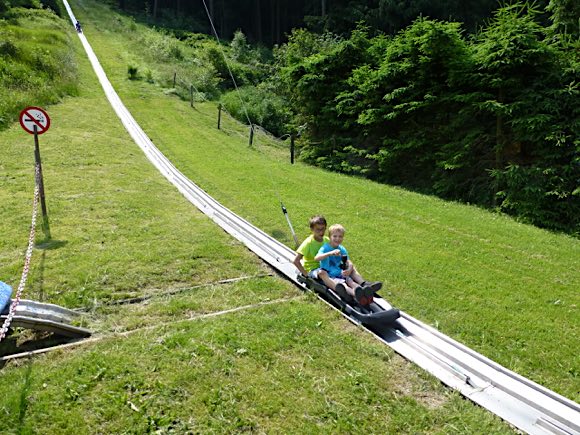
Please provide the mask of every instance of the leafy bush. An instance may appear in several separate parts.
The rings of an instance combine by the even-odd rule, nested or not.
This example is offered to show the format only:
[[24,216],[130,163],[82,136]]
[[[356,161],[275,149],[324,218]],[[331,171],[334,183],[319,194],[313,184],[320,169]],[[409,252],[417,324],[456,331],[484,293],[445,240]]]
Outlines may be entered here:
[[224,57],[224,51],[214,46],[208,48],[205,52],[205,56],[216,72],[219,78],[223,89],[231,89],[235,87],[232,80],[232,76],[237,86],[252,85],[256,85],[262,81],[266,76],[266,70],[260,65],[251,65],[242,63],[229,58],[226,60]]
[[241,30],[237,30],[234,34],[234,36],[230,44],[232,59],[235,61],[243,63],[247,63],[250,61],[252,52],[251,53],[251,48],[247,41],[246,37]]
[[7,0],[0,0],[0,17],[4,15],[9,9],[9,4]]
[[[497,192],[501,210],[517,216],[525,222],[555,229],[574,233],[580,237],[580,187],[566,171],[572,172],[573,168],[529,166],[510,165],[503,170],[494,171],[494,175],[504,190]],[[576,165],[580,165],[580,158],[576,158]]]
[[17,57],[18,52],[18,48],[12,41],[8,40],[3,40],[5,41],[0,41],[0,55],[7,57]]
[[[58,0],[41,0],[41,4],[45,7],[46,7],[53,11],[54,13],[60,17],[63,17],[63,11],[61,7],[61,2]],[[67,18],[66,14],[65,13],[65,18]]]
[[291,118],[287,103],[283,98],[277,95],[270,89],[265,86],[247,86],[239,89],[239,94],[234,90],[224,95],[221,100],[227,111],[240,121],[247,123],[246,112],[252,123],[259,125],[276,136],[281,136],[288,133],[288,124]]
[[153,31],[147,31],[141,35],[141,42],[151,56],[159,61],[169,62],[176,61],[180,61],[184,59],[184,55],[180,46],[179,41],[167,34]]
[[305,31],[293,32],[288,44],[277,52],[277,81],[279,91],[287,97],[296,116],[294,122],[307,125],[306,140],[301,155],[306,161],[337,171],[360,174],[385,182],[402,185],[449,198],[495,207],[540,226],[578,233],[580,178],[580,128],[578,43],[554,34],[536,22],[537,13],[530,4],[516,3],[500,8],[484,30],[470,39],[464,38],[459,24],[421,18],[392,38],[383,36],[369,37],[367,29],[359,28],[348,39],[322,44],[320,38]]
[[11,0],[7,2],[11,8],[16,8],[41,9],[41,4],[39,0]]

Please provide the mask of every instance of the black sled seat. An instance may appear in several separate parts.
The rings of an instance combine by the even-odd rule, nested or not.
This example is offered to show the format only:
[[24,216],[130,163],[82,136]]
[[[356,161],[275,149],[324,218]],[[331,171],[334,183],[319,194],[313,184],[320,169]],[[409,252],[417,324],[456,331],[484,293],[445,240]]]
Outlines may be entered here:
[[[298,275],[297,280],[305,285],[310,289],[320,294],[327,300],[339,308],[350,317],[365,325],[372,326],[386,326],[393,325],[400,316],[399,310],[390,306],[386,301],[375,294],[375,301],[367,306],[362,306],[356,303],[350,296],[342,297],[332,290],[327,287],[321,282],[302,275]],[[385,303],[379,304],[377,300],[381,300]],[[386,309],[383,305],[387,305]]]

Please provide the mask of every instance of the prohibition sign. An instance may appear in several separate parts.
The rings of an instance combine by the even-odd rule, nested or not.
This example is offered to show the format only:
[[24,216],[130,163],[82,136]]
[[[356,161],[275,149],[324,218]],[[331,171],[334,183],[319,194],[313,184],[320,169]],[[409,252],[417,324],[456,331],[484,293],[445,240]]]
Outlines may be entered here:
[[46,132],[50,126],[50,119],[47,113],[42,109],[38,107],[31,106],[21,111],[19,120],[22,127],[25,131],[31,134],[36,134],[40,135]]

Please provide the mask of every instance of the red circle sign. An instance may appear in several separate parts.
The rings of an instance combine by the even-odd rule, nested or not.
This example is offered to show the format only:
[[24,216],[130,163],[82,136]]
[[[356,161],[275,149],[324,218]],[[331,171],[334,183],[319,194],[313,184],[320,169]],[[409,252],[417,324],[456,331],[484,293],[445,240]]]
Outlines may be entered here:
[[42,134],[46,132],[50,126],[50,119],[47,113],[42,109],[38,107],[28,107],[21,111],[19,120],[21,125],[24,130],[31,134],[37,133],[38,134]]

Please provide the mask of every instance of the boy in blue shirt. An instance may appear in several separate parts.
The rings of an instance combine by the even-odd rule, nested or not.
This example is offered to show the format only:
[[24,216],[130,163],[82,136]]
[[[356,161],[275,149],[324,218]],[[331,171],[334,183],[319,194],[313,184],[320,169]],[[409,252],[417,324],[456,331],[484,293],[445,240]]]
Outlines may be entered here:
[[382,282],[367,283],[358,272],[349,258],[347,250],[341,244],[344,238],[345,230],[342,225],[336,224],[329,227],[329,241],[321,247],[314,259],[320,262],[320,268],[326,271],[331,280],[334,282],[334,287],[328,286],[335,290],[343,298],[345,293],[355,298],[358,303],[362,305],[367,305],[373,302],[373,298],[374,292],[378,291],[382,286]]

